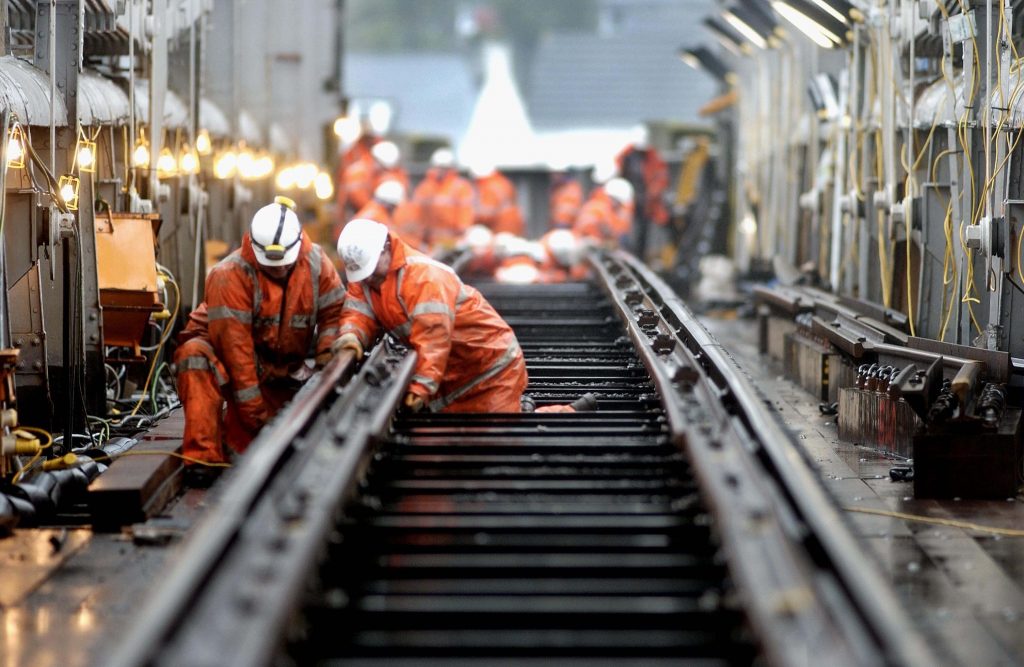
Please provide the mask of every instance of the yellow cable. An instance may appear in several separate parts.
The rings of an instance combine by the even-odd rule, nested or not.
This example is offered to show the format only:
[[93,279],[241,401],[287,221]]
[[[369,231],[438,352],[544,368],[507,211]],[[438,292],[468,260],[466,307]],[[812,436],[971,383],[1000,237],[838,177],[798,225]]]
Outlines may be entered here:
[[175,452],[150,450],[136,450],[132,449],[118,454],[112,458],[110,456],[97,458],[102,459],[114,460],[124,456],[168,456],[178,458],[187,462],[208,467],[212,467],[227,468],[233,465],[229,463],[209,462]]
[[959,520],[939,518],[886,510],[882,510],[860,507],[843,507],[844,510],[850,512],[868,514],[922,523],[951,527],[1009,537],[1024,537],[1024,530],[1018,529],[993,527]]
[[26,472],[30,470],[41,457],[44,450],[53,445],[53,437],[49,432],[39,428],[26,426],[20,426],[16,430],[21,430],[45,436],[47,440],[24,466],[16,472],[12,479],[12,484],[18,483],[22,478]]
[[180,291],[175,281],[165,274],[163,274],[164,279],[173,287],[176,296],[175,303],[175,308],[171,316],[168,320],[163,333],[156,349],[154,350],[153,357],[142,392],[142,395],[129,415],[132,416],[136,415],[141,406],[145,401],[149,394],[149,385],[152,380],[152,376],[164,345],[169,338],[174,326],[179,310],[181,303],[181,298]]

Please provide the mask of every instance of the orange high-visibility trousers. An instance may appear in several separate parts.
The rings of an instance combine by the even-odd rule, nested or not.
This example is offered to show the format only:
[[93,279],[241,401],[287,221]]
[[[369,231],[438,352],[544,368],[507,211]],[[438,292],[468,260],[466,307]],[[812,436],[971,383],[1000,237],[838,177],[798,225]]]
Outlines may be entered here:
[[[221,463],[229,461],[224,445],[238,453],[243,453],[258,433],[260,425],[246,424],[239,414],[234,401],[227,374],[221,361],[216,357],[212,345],[202,338],[193,338],[179,345],[174,357],[178,395],[183,407],[185,419],[182,447],[182,455],[209,463]],[[278,387],[261,386],[261,393],[272,413],[276,413],[295,394],[294,390]]]

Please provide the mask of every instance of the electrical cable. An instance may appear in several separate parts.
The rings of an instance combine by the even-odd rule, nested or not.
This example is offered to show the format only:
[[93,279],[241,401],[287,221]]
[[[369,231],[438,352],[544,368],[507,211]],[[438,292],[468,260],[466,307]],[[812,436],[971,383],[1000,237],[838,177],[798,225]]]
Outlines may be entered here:
[[984,525],[966,521],[933,517],[902,512],[861,507],[844,507],[844,511],[881,516],[914,522],[958,528],[965,530],[969,530],[1007,537],[1024,537],[1024,529],[1003,528]]
[[180,459],[193,464],[209,467],[222,468],[228,468],[232,467],[232,463],[211,462],[205,461],[175,452],[152,450],[136,450],[132,449],[127,451],[119,453],[115,457],[105,456],[100,456],[94,457],[94,460],[100,461],[104,458],[109,461],[125,456],[168,456]]

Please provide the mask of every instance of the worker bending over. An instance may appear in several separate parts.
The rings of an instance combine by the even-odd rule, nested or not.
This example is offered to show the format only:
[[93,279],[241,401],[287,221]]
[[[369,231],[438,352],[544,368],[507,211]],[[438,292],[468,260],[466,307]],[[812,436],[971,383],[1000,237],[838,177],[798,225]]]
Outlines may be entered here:
[[520,399],[528,381],[524,358],[513,331],[476,289],[464,284],[451,268],[413,249],[383,225],[371,220],[357,219],[347,223],[338,241],[338,254],[344,264],[349,284],[340,321],[340,335],[333,350],[352,349],[359,355],[385,331],[410,345],[417,353],[417,364],[404,403],[407,408],[449,412],[521,412]]
[[[206,300],[191,314],[189,323],[180,335],[175,357],[178,392],[185,411],[183,455],[204,463],[221,463],[229,461],[222,444],[242,453],[264,424],[288,401],[312,372],[305,358],[313,348],[321,361],[330,358],[345,294],[339,275],[318,245],[313,244],[301,227],[290,200],[280,197],[256,212],[240,247],[211,269],[206,281]],[[187,465],[186,472],[197,486],[209,481],[212,470],[205,470],[199,465]],[[226,402],[226,418],[221,419]]]

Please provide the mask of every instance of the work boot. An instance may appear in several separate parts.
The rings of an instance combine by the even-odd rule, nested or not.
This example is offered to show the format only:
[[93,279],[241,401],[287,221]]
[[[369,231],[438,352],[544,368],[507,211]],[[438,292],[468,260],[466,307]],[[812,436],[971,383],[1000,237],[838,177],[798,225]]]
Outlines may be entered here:
[[184,468],[184,485],[190,488],[207,489],[211,487],[220,476],[224,468],[220,467],[213,467],[195,464],[193,465],[186,465]]
[[598,402],[597,397],[594,393],[588,392],[571,403],[570,406],[577,412],[581,412],[598,411]]

